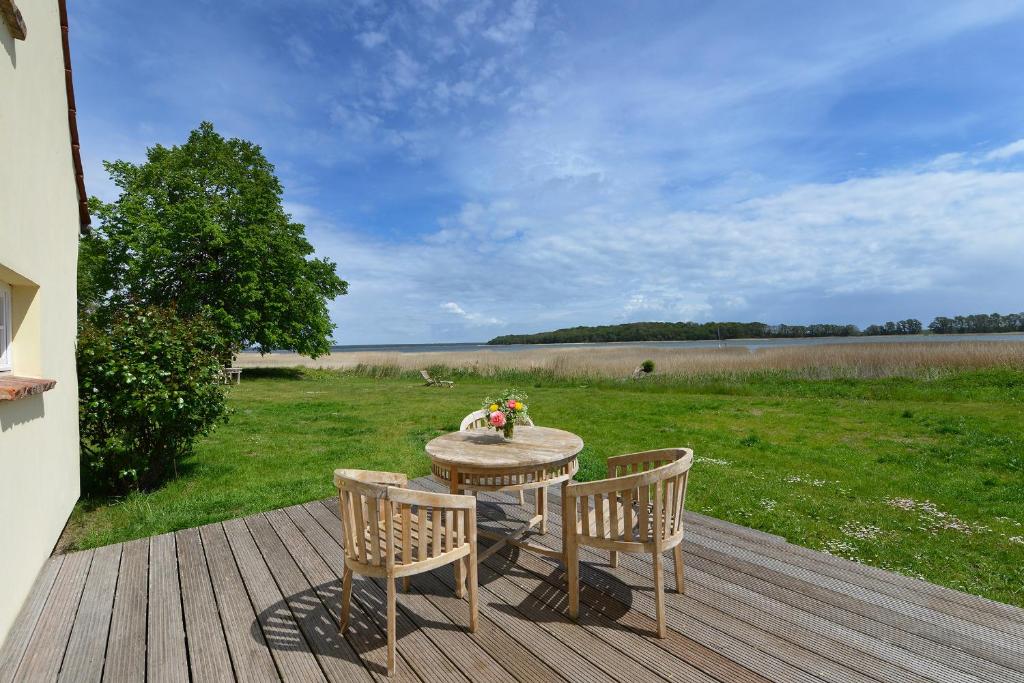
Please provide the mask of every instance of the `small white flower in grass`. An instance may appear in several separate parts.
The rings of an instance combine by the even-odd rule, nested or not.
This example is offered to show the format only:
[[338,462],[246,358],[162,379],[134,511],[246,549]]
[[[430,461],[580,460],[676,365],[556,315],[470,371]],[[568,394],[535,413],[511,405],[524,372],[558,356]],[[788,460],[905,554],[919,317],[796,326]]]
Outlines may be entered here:
[[936,531],[945,530],[957,531],[966,534],[989,530],[988,526],[980,524],[970,524],[945,511],[940,510],[937,505],[929,501],[920,502],[909,498],[891,498],[884,501],[892,507],[907,511],[917,511],[919,520],[922,524],[919,529],[935,535]]
[[841,530],[844,535],[862,540],[870,540],[878,537],[882,532],[881,528],[873,525],[859,525],[849,522],[841,526]]
[[775,509],[777,502],[771,499],[761,499],[760,502],[761,507],[767,511],[771,511]]
[[[805,479],[797,475],[788,475],[783,479],[788,483],[805,483],[817,487],[822,487],[829,483],[828,480],[818,479]],[[832,483],[838,484],[841,482],[836,481]],[[839,490],[844,491],[844,488]]]
[[731,465],[731,461],[720,459],[709,457],[701,457],[698,462],[723,466]]
[[853,560],[858,560],[855,554],[857,549],[853,544],[847,541],[834,539],[831,539],[825,542],[821,550],[827,554],[843,557]]
[[1012,537],[1009,537],[1009,542],[1017,544],[1024,545],[1024,536],[1016,536]]

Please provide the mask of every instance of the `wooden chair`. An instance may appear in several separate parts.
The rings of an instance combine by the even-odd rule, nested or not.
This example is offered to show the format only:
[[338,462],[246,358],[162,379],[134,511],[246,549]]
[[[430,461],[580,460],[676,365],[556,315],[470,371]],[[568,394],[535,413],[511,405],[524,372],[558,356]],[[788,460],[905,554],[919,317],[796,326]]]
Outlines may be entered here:
[[393,675],[395,667],[396,611],[395,579],[402,578],[404,591],[409,589],[409,576],[432,570],[450,563],[456,563],[456,596],[462,598],[465,592],[460,564],[467,565],[470,618],[469,630],[474,633],[477,623],[477,547],[476,500],[473,496],[444,494],[407,489],[407,476],[401,474],[345,469],[334,471],[334,482],[339,492],[339,503],[345,554],[339,631],[344,634],[348,625],[353,573],[374,577],[385,577],[387,589],[387,675]]
[[[465,431],[471,429],[490,426],[488,419],[488,411],[481,409],[468,414],[463,420],[460,425],[459,431]],[[527,426],[535,426],[529,416],[523,416],[517,420],[516,424]],[[525,505],[524,491],[518,491],[518,497],[520,505]]]
[[450,388],[454,388],[454,382],[449,380],[437,380],[432,377],[427,370],[420,370],[420,373],[425,382],[425,386],[430,386]]
[[617,566],[617,552],[652,553],[656,606],[657,634],[660,639],[666,635],[662,553],[671,549],[674,554],[677,593],[684,593],[684,569],[681,547],[684,531],[683,517],[688,476],[693,460],[692,449],[676,448],[630,454],[608,458],[608,479],[584,483],[568,482],[563,499],[563,514],[568,580],[569,614],[575,620],[579,609],[579,545],[610,550],[610,566]]

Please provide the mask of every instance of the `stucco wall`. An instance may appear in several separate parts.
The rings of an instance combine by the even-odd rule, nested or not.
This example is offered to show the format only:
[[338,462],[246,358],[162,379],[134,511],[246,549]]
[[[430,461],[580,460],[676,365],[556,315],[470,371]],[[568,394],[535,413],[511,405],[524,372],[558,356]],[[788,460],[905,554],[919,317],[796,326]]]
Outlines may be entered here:
[[0,279],[12,283],[14,296],[13,374],[57,379],[56,387],[45,394],[15,401],[0,401],[0,642],[6,634],[45,559],[49,556],[79,495],[77,407],[77,384],[74,358],[78,217],[71,151],[57,0],[33,0],[18,2],[27,26],[27,41],[14,40],[6,24],[0,18]]

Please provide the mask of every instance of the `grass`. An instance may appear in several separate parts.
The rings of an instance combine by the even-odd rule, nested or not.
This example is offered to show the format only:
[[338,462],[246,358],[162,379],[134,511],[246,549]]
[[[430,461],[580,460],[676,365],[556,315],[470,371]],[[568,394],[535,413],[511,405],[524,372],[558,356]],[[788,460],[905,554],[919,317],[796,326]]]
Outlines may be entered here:
[[183,528],[333,495],[330,472],[339,466],[402,471],[413,477],[429,473],[423,447],[432,437],[453,430],[482,397],[514,383],[530,394],[531,413],[538,424],[557,426],[580,434],[587,445],[581,456],[580,479],[602,478],[606,456],[666,446],[691,446],[696,456],[687,508],[781,535],[793,542],[1024,607],[1024,370],[995,369],[876,379],[807,379],[782,371],[631,382],[606,379],[572,380],[547,373],[508,369],[495,378],[461,373],[453,390],[424,388],[411,374],[365,369],[355,372],[278,369],[246,372],[242,385],[231,388],[232,420],[202,442],[180,478],[157,491],[116,501],[83,501],[73,517],[73,546],[85,548]]

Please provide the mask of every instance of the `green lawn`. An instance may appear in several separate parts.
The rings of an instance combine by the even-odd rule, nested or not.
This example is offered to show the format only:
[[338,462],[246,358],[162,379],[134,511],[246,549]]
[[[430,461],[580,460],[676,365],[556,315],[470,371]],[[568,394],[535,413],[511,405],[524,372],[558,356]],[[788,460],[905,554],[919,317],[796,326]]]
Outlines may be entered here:
[[247,371],[242,385],[230,389],[231,421],[204,440],[178,480],[157,491],[119,501],[81,502],[70,527],[74,546],[85,548],[207,523],[332,495],[331,471],[339,466],[402,471],[414,478],[429,473],[423,444],[438,434],[457,429],[461,416],[479,407],[480,399],[513,383],[531,395],[530,411],[536,423],[568,429],[585,439],[579,478],[600,478],[609,455],[670,446],[691,446],[696,452],[687,508],[781,535],[794,542],[1024,607],[1024,371],[947,375],[931,380],[801,380],[769,375],[706,381],[660,380],[632,383],[605,381],[584,384],[527,376],[492,379],[461,375],[454,390],[424,388],[410,376],[382,378],[320,371]]

